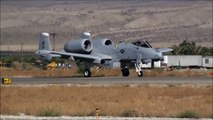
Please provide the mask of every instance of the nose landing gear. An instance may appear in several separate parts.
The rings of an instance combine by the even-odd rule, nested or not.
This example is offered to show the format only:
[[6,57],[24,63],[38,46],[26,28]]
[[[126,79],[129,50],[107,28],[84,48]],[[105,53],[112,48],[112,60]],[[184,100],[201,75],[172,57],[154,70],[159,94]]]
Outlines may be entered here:
[[135,65],[136,72],[138,73],[138,77],[143,77],[143,72],[141,68],[142,68],[142,64],[141,57],[142,59],[141,55],[137,55],[137,59]]
[[139,71],[141,72],[138,72],[138,77],[143,77],[143,71]]
[[141,68],[142,68],[142,63],[137,64],[139,63],[135,63],[135,67],[137,74],[138,72],[138,77],[143,77],[143,72]]

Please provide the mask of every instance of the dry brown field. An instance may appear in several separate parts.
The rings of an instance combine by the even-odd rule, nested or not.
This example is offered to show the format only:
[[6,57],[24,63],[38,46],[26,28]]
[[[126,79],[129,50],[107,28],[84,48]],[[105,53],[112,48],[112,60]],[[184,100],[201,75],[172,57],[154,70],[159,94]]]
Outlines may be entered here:
[[[28,69],[26,69],[22,70],[21,67],[13,68],[8,68],[0,67],[0,75],[5,77],[8,76],[8,77],[13,76],[17,76],[36,77],[66,77],[79,76],[83,76],[83,73],[79,72],[77,68],[67,69],[61,69],[54,68],[56,69],[51,69],[45,70],[33,67],[31,67]],[[190,76],[196,77],[194,76],[201,77],[211,77],[212,70],[202,69],[184,69],[169,71],[165,69],[144,69],[143,72],[144,72],[144,76],[172,76],[192,77]],[[108,76],[122,76],[121,70],[119,69],[97,69],[93,68],[92,71],[92,76],[103,76],[101,77]],[[137,76],[137,74],[135,71],[135,69],[130,69],[130,76]]]
[[104,1],[94,0],[72,1],[62,0],[58,1],[54,0],[42,1],[33,0],[29,1],[24,0],[12,1],[5,1],[7,0],[1,2],[1,15],[0,19],[1,25],[1,50],[20,50],[20,46],[21,42],[25,43],[23,49],[33,51],[37,49],[39,35],[41,32],[58,33],[56,37],[56,49],[63,49],[63,44],[68,40],[78,38],[80,33],[86,31],[91,32],[94,38],[111,38],[116,44],[120,41],[131,41],[144,39],[150,42],[155,47],[169,47],[175,44],[178,44],[184,40],[193,41],[202,46],[212,46],[212,0],[164,0],[160,1],[152,0],[136,1],[128,0]]
[[37,115],[41,112],[47,110],[55,111],[61,115],[78,116],[95,116],[95,109],[98,107],[100,115],[105,116],[123,116],[126,111],[133,111],[138,116],[143,116],[172,117],[178,117],[182,112],[187,111],[191,111],[197,114],[198,117],[207,118],[212,117],[213,105],[212,93],[213,85],[173,85],[151,86],[147,85],[133,86],[124,85],[118,86],[83,86],[61,85],[57,85],[41,86],[37,85],[33,86],[5,86],[1,85],[1,114],[5,114],[16,115],[19,113],[23,113],[27,115]]

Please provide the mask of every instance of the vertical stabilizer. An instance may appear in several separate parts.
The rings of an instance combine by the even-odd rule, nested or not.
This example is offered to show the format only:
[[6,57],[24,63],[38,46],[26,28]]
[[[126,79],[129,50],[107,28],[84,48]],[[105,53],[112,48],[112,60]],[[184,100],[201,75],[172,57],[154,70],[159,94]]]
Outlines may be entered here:
[[51,52],[52,49],[50,44],[49,33],[46,33],[44,32],[40,34],[39,46],[39,50],[50,50]]

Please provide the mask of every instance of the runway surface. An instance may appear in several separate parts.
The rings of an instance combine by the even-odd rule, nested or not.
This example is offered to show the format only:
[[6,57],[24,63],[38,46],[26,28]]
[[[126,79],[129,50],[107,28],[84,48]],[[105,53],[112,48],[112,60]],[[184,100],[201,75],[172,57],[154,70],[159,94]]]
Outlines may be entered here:
[[[86,117],[87,116],[83,117],[74,117],[68,116],[52,117],[47,117],[25,116],[13,116],[9,115],[11,116],[0,115],[1,120],[96,120],[97,118],[92,116]],[[99,120],[195,120],[191,118],[167,118],[151,117],[115,117],[105,116],[101,116],[100,115]],[[207,118],[199,118],[199,120],[211,120],[213,119]]]
[[213,84],[213,78],[211,77],[86,77],[74,77],[52,78],[47,77],[45,78],[37,77],[32,78],[28,78],[12,77],[12,84],[77,84],[84,85],[88,84],[101,85],[123,84]]

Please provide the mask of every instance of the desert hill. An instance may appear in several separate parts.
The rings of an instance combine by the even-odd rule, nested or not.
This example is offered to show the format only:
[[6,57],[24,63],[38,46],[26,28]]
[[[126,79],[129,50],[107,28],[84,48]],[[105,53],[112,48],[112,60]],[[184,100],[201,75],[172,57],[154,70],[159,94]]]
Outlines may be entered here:
[[27,1],[18,0],[16,1],[1,1],[1,50],[16,50],[20,49],[20,43],[23,42],[25,50],[33,50],[37,49],[38,39],[39,33],[44,32],[54,32],[58,34],[56,38],[57,49],[63,48],[63,44],[68,40],[78,38],[80,32],[88,31],[92,33],[95,38],[106,37],[111,39],[116,43],[121,40],[130,41],[145,39],[156,47],[164,46],[165,47],[180,43],[184,40],[190,41],[194,41],[198,44],[205,46],[212,46],[212,1],[183,0],[179,1],[170,0],[158,1],[146,0],[142,1],[138,0],[129,0],[121,1],[123,0],[111,1],[94,0],[74,1],[58,1],[54,0],[42,1],[33,0]]

